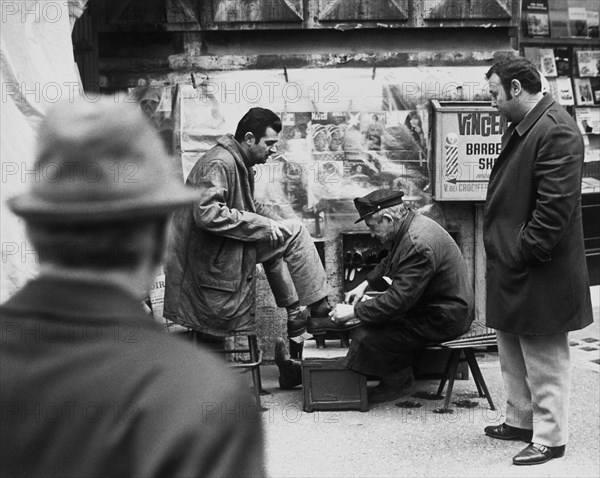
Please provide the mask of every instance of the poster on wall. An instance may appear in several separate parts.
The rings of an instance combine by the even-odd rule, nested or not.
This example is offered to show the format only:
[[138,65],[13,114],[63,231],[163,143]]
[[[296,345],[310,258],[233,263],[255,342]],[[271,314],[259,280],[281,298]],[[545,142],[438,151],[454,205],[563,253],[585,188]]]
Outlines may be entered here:
[[436,163],[434,197],[438,200],[470,200],[485,201],[490,173],[502,147],[501,138],[506,128],[506,121],[502,115],[488,103],[480,102],[461,104],[454,102],[444,102],[432,101],[435,115],[434,122],[435,156],[439,159]]
[[428,144],[426,135],[427,111],[372,111],[289,112],[279,113],[282,120],[282,130],[277,154],[260,169],[269,171],[258,176],[257,185],[262,195],[272,195],[278,184],[283,185],[278,203],[290,205],[294,212],[301,216],[317,215],[323,213],[334,214],[343,211],[353,214],[353,198],[380,188],[403,189],[407,201],[423,201],[424,190],[428,189],[430,177],[427,159]]
[[214,71],[209,79],[197,80],[195,85],[181,85],[178,94],[179,142],[184,178],[203,154],[215,144],[221,135],[234,132],[240,119],[250,108],[258,106],[270,109],[280,116],[282,124],[277,151],[266,163],[254,166],[255,199],[305,223],[315,237],[335,235],[340,230],[354,225],[356,215],[353,200],[380,188],[390,188],[404,191],[406,201],[415,209],[432,205],[433,156],[430,130],[431,98],[484,100],[487,89],[485,78],[486,67],[380,68],[375,75],[368,69],[288,69],[287,80],[279,70]]

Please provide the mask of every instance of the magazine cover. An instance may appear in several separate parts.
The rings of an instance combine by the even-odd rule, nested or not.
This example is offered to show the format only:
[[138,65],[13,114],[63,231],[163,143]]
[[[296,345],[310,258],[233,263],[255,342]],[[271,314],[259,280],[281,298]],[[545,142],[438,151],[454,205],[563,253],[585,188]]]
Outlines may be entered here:
[[587,18],[587,13],[585,7],[568,7],[568,23],[569,35],[572,37],[588,37]]
[[566,9],[561,9],[551,8],[549,13],[550,19],[550,27],[552,35],[552,38],[565,38],[569,37],[568,22],[568,13]]
[[576,51],[576,55],[578,64],[579,76],[582,77],[589,77],[600,76],[600,50],[580,50]]
[[555,78],[548,78],[547,81],[547,89],[544,89],[544,82],[542,82],[542,90],[544,93],[547,92],[555,99],[558,100],[559,98],[559,93],[557,83],[557,79]]
[[539,49],[540,67],[540,71],[543,76],[550,77],[557,77],[557,71],[554,53],[554,49],[548,48],[550,49]]
[[524,0],[522,5],[523,19],[523,32],[530,37],[545,37],[550,36],[550,24],[548,10],[548,4],[547,0]]
[[571,63],[569,51],[569,47],[555,47],[554,50],[557,73],[558,76],[571,76]]
[[592,93],[591,84],[588,78],[574,78],[575,88],[575,101],[578,106],[583,106],[594,105],[594,102]]
[[591,84],[592,97],[595,105],[600,105],[600,77],[591,77],[593,78],[589,78],[590,86]]
[[558,100],[561,105],[566,106],[570,105],[574,105],[574,100],[572,87],[570,78],[564,77],[557,77],[556,81],[558,92]]
[[588,37],[593,38],[598,38],[599,36],[600,12],[596,11],[586,10],[587,18]]
[[594,108],[584,108],[576,107],[575,110],[576,121],[580,129],[583,134],[600,134],[600,113],[598,109]]

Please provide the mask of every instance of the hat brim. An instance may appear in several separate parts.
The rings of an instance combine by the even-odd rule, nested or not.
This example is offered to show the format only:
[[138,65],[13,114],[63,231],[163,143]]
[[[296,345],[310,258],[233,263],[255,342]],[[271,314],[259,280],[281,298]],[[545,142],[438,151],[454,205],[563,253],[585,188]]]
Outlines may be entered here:
[[28,193],[8,199],[8,205],[13,212],[27,221],[50,223],[95,223],[119,221],[133,219],[164,216],[180,208],[199,200],[201,192],[186,188],[180,188],[175,192],[169,193],[163,191],[142,197],[129,198],[125,199],[121,198],[107,201],[53,202],[40,198],[33,194]]
[[354,224],[355,224],[362,221],[378,212],[379,211],[373,211],[366,214],[365,214],[355,221],[354,220]]

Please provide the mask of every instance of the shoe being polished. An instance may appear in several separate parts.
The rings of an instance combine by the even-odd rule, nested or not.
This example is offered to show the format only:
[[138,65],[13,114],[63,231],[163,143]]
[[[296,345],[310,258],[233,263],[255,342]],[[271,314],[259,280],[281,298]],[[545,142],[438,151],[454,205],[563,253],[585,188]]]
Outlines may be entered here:
[[564,457],[566,445],[555,447],[550,447],[535,443],[531,443],[525,448],[513,457],[513,464],[518,465],[533,465],[545,463],[554,458]]
[[484,432],[487,436],[498,439],[505,440],[514,440],[518,441],[531,442],[533,434],[533,430],[524,429],[507,425],[508,424],[504,423],[497,426],[491,426],[485,427]]
[[285,350],[285,341],[280,338],[276,339],[274,358],[280,374],[279,379],[280,389],[289,390],[297,386],[302,384],[302,369],[300,363],[297,362],[290,359]]
[[329,302],[328,297],[325,297],[310,305],[309,308],[310,316],[317,318],[325,318],[329,316],[329,314],[333,308]]
[[328,317],[309,317],[307,325],[307,332],[313,335],[322,335],[328,332],[345,332],[358,327],[361,323],[360,319],[354,318],[344,323],[338,322],[334,322]]

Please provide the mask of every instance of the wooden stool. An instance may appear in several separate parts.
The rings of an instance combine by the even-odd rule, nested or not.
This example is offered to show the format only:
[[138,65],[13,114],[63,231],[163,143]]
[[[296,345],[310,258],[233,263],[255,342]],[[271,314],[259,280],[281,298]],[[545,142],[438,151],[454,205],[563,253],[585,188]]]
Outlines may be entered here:
[[491,411],[496,409],[476,359],[475,352],[477,348],[486,347],[492,347],[497,345],[496,334],[487,334],[480,336],[463,336],[451,341],[437,345],[433,345],[425,348],[432,350],[447,349],[451,349],[451,353],[446,364],[436,395],[441,396],[447,381],[448,386],[444,402],[443,410],[448,410],[453,390],[454,382],[459,362],[463,361],[467,362],[480,397],[485,397],[489,403]]

